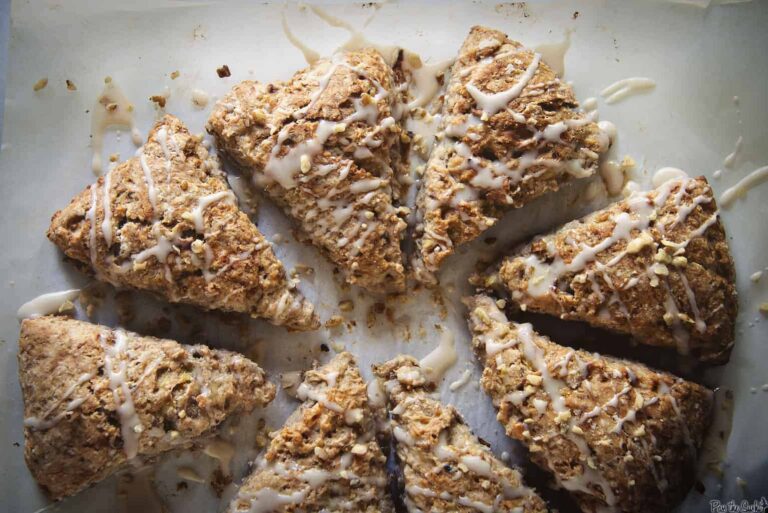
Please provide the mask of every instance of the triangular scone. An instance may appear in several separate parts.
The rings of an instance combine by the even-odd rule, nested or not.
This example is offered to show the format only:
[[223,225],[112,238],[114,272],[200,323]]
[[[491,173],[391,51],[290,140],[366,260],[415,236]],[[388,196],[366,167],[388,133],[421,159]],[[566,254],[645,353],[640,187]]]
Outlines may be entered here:
[[297,222],[301,230],[344,274],[347,281],[377,292],[400,292],[406,285],[400,244],[406,224],[402,218],[408,210],[393,206],[393,198],[399,195],[398,170],[392,168],[401,165],[399,95],[393,80],[393,70],[374,49],[336,53],[297,73],[288,82],[267,85],[249,81],[240,83],[218,102],[206,126],[222,152],[253,174],[254,181]]
[[376,441],[375,425],[368,401],[367,388],[350,353],[341,353],[325,366],[306,372],[303,383],[297,388],[298,397],[305,402],[289,417],[284,427],[275,433],[264,456],[259,458],[253,473],[245,479],[237,495],[229,505],[228,512],[330,512],[351,511],[367,513],[390,513],[393,509],[387,486],[386,458]]
[[265,373],[257,364],[238,354],[205,346],[184,346],[174,341],[157,339],[62,317],[41,317],[22,321],[19,345],[19,375],[24,403],[25,427],[25,456],[28,467],[39,483],[54,500],[71,495],[117,471],[130,461],[141,462],[173,449],[190,446],[234,413],[249,411],[267,404],[275,397],[275,387],[265,379]]
[[534,462],[553,473],[560,484],[571,492],[584,512],[611,511],[632,512],[669,511],[682,500],[695,480],[695,459],[710,421],[712,393],[704,387],[636,363],[563,347],[534,332],[530,325],[510,322],[492,299],[485,295],[468,300],[473,344],[485,366],[481,383],[499,410],[498,418],[510,436],[520,440],[527,446]]
[[503,463],[472,433],[458,412],[451,406],[444,405],[432,396],[435,388],[415,359],[408,356],[400,356],[388,362],[374,367],[374,372],[388,398],[391,417],[392,433],[404,481],[405,503],[409,511],[459,513],[494,512],[547,512],[546,504],[534,491],[523,484],[521,473]]
[[566,181],[591,175],[596,171],[599,154],[609,147],[609,138],[593,121],[593,116],[576,110],[578,104],[569,85],[561,81],[539,55],[510,39],[503,33],[483,27],[473,27],[466,39],[452,68],[443,108],[442,139],[435,147],[427,164],[418,198],[417,276],[424,281],[434,280],[431,275],[458,245],[471,241],[497,222],[505,211],[523,206],[535,198],[559,188]]
[[312,305],[300,294],[272,250],[271,245],[238,206],[215,157],[209,155],[200,138],[190,135],[185,126],[175,117],[166,114],[153,128],[146,143],[134,158],[120,164],[82,192],[65,208],[54,215],[47,236],[70,257],[90,267],[98,279],[112,284],[150,291],[172,302],[189,303],[203,308],[246,313],[298,330],[314,329],[320,326]]
[[567,224],[552,234],[538,238],[503,261],[497,270],[485,277],[472,279],[477,284],[504,289],[521,308],[586,322],[599,327],[630,334],[641,343],[659,346],[676,347],[683,354],[689,353],[703,361],[718,363],[727,361],[734,341],[734,325],[738,307],[733,264],[711,187],[703,177],[665,182],[656,190],[639,193],[579,220]]

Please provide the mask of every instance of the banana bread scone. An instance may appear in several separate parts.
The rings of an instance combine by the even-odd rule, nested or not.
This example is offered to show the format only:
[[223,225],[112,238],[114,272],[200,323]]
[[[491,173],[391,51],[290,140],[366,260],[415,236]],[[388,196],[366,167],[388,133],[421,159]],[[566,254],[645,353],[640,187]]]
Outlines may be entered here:
[[200,138],[191,135],[181,121],[169,114],[157,122],[137,156],[118,165],[74,198],[68,206],[54,214],[47,236],[69,257],[83,264],[100,280],[116,285],[150,291],[172,302],[187,303],[204,308],[245,313],[298,330],[316,329],[319,325],[314,308],[295,287],[268,242],[257,228],[239,208],[215,157],[209,155]]
[[529,324],[510,323],[492,298],[477,295],[467,301],[470,310],[469,323],[474,347],[485,366],[481,383],[498,409],[498,418],[510,436],[522,441],[528,448],[534,462],[553,473],[560,485],[570,491],[584,512],[613,511],[632,513],[670,510],[683,499],[695,480],[695,460],[711,418],[712,393],[704,387],[636,363],[563,347],[534,332]]
[[391,513],[393,509],[387,486],[386,458],[377,444],[374,421],[368,401],[367,387],[351,354],[341,353],[325,366],[306,372],[302,383],[297,390],[298,397],[305,401],[289,418],[282,429],[274,433],[266,453],[257,462],[253,473],[245,479],[238,493],[229,505],[228,512],[303,512],[308,513],[353,511],[367,513]]
[[727,361],[734,342],[735,320],[738,308],[733,264],[711,187],[703,177],[667,181],[654,191],[635,193],[626,199],[564,226],[555,232],[538,238],[501,262],[501,266],[486,276],[472,279],[476,284],[504,290],[523,309],[584,321],[595,326],[631,335],[641,343],[659,346],[676,347],[681,354],[690,354],[704,362],[721,363]]
[[62,317],[41,317],[22,321],[18,358],[25,419],[25,458],[30,471],[52,499],[59,499],[71,495],[117,471],[131,461],[143,461],[173,449],[190,446],[232,414],[249,411],[267,404],[275,397],[275,387],[266,380],[264,371],[255,363],[238,354],[201,345],[185,346],[174,341],[157,339]]
[[392,168],[404,165],[401,148],[401,94],[395,86],[393,70],[374,49],[338,53],[298,72],[288,82],[268,84],[246,81],[237,85],[215,105],[206,129],[215,137],[218,149],[254,175],[254,183],[261,188],[293,218],[302,232],[343,272],[348,282],[378,292],[400,292],[406,285],[400,244],[404,234],[406,207],[396,207],[394,202],[400,195],[399,170]]
[[446,406],[432,397],[435,387],[427,378],[418,361],[408,356],[400,356],[390,361],[374,367],[374,372],[387,396],[390,410],[392,433],[404,481],[406,506],[409,512],[453,513],[506,512],[528,513],[548,511],[546,504],[534,491],[524,485],[520,472],[507,466],[494,456],[491,451],[474,436],[458,412],[450,405]]
[[575,178],[589,177],[596,171],[599,154],[609,147],[609,137],[594,123],[592,115],[577,110],[578,103],[570,86],[560,80],[540,56],[496,30],[476,26],[471,29],[452,68],[445,98],[441,128],[443,137],[433,150],[426,168],[417,200],[417,256],[414,265],[419,280],[435,282],[433,274],[458,245],[471,241],[497,222],[505,211],[519,207]]

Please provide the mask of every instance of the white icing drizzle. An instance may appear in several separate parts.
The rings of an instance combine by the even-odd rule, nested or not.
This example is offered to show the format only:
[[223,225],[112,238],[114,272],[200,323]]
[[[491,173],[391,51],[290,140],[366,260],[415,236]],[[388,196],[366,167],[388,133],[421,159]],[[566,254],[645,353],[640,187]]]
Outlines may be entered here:
[[320,404],[324,407],[337,413],[343,413],[344,409],[339,405],[329,400],[325,394],[320,390],[311,386],[306,381],[301,383],[297,390],[297,396],[300,400],[305,401],[308,399],[312,400]]
[[655,89],[656,83],[652,79],[640,77],[633,77],[620,80],[610,85],[601,91],[600,95],[606,98],[606,104],[613,104],[644,91]]
[[205,233],[204,215],[205,209],[209,206],[220,201],[225,201],[232,203],[236,203],[236,198],[234,194],[231,190],[224,190],[204,196],[199,198],[196,206],[190,213],[196,229],[198,233]]
[[96,245],[96,220],[97,198],[97,184],[92,184],[90,187],[90,197],[91,195],[90,207],[86,214],[86,218],[89,220],[89,253],[91,262],[94,269],[98,273],[98,269],[96,265],[98,260],[98,253]]
[[204,446],[203,451],[208,456],[218,460],[219,464],[220,470],[225,477],[231,475],[231,461],[235,453],[235,448],[233,444],[218,437],[211,440]]
[[136,457],[139,447],[139,434],[144,430],[141,421],[135,409],[127,379],[127,350],[128,336],[121,329],[111,332],[114,340],[112,344],[107,343],[110,332],[100,332],[99,340],[104,352],[104,367],[114,399],[117,413],[120,420],[124,452],[129,460]]
[[47,315],[58,313],[60,309],[67,301],[71,301],[77,298],[81,292],[80,289],[69,289],[69,290],[47,293],[41,295],[23,304],[17,311],[17,317],[19,320],[26,319],[30,319]]
[[458,358],[455,348],[454,338],[452,333],[445,329],[441,334],[440,341],[437,347],[420,361],[420,365],[423,370],[426,377],[431,381],[436,383],[440,381],[447,370],[455,364]]
[[24,426],[37,431],[42,431],[50,429],[67,416],[68,413],[77,409],[85,402],[85,398],[77,398],[70,400],[62,411],[51,418],[51,415],[59,406],[73,394],[78,387],[87,382],[93,377],[93,373],[84,373],[79,377],[77,381],[68,388],[60,398],[56,401],[43,413],[42,417],[29,417],[24,419]]
[[320,54],[316,51],[305,44],[299,38],[294,35],[289,26],[284,11],[281,14],[282,29],[284,34],[290,43],[299,50],[301,51],[307,63],[311,65],[318,61],[320,58]]
[[574,29],[565,29],[564,40],[553,43],[546,43],[538,45],[535,49],[538,53],[542,55],[544,60],[556,74],[559,77],[563,77],[565,72],[565,55],[570,47],[571,41],[571,35]]
[[441,87],[437,77],[443,74],[453,63],[454,59],[445,60],[432,64],[424,64],[419,61],[420,66],[416,67],[412,66],[410,58],[404,58],[404,68],[411,73],[411,79],[409,83],[409,90],[413,98],[408,104],[408,109],[413,109],[426,106],[434,97]]
[[729,209],[737,199],[745,196],[750,189],[768,180],[768,166],[763,166],[750,173],[750,174],[740,180],[732,187],[726,190],[721,196],[719,201],[723,208]]
[[138,147],[141,143],[141,135],[135,125],[133,113],[133,106],[122,91],[111,78],[105,80],[105,86],[97,101],[91,110],[91,125],[92,169],[95,175],[100,175],[103,169],[102,156],[104,133],[109,127],[130,127],[132,140]]
[[106,242],[107,249],[112,245],[112,238],[113,234],[112,225],[111,200],[110,194],[111,186],[111,180],[114,167],[111,167],[105,175],[104,186],[102,193],[102,201],[104,213],[104,217],[101,226],[102,234]]
[[743,143],[743,137],[739,136],[736,141],[734,146],[734,150],[729,154],[725,158],[723,162],[724,168],[729,169],[733,168],[738,157],[741,151]]
[[506,107],[509,102],[518,97],[525,87],[533,77],[537,70],[541,59],[541,55],[536,53],[527,68],[521,75],[515,84],[508,89],[497,93],[487,93],[482,91],[476,86],[470,82],[466,85],[466,89],[473,98],[478,106],[489,116],[494,114]]
[[[281,493],[271,488],[263,488],[253,493],[247,493],[241,489],[233,503],[234,505],[239,501],[249,501],[249,506],[248,513],[271,513],[284,510],[285,506],[298,504],[305,500],[312,487],[308,488],[287,494]],[[232,507],[230,512],[240,511]]]
[[471,370],[465,369],[460,377],[449,385],[449,390],[454,392],[465,386],[470,381],[471,375]]

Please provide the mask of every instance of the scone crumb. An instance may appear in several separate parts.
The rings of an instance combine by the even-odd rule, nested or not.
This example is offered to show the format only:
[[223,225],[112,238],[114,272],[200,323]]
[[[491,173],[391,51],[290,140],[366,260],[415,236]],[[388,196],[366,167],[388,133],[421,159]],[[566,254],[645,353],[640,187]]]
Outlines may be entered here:
[[41,90],[45,88],[47,86],[48,82],[48,78],[42,78],[36,82],[33,86],[33,90],[36,92]]

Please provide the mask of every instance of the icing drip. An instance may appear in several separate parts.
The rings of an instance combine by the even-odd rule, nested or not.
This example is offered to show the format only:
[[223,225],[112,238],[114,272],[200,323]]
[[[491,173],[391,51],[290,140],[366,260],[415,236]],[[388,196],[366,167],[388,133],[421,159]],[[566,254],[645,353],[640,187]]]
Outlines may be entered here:
[[72,301],[78,297],[80,293],[80,289],[72,289],[63,291],[43,294],[27,302],[18,309],[17,314],[17,319],[29,319],[52,314],[58,313],[63,305],[68,301]]
[[84,373],[79,377],[77,381],[66,390],[62,396],[43,413],[42,417],[29,417],[24,419],[24,426],[37,431],[42,431],[50,429],[67,416],[68,413],[77,409],[85,402],[85,398],[78,398],[68,401],[63,411],[62,411],[51,418],[51,414],[66,400],[74,393],[76,389],[93,378],[93,374],[89,373]]
[[638,77],[633,77],[620,80],[610,85],[601,91],[600,95],[606,98],[606,104],[613,104],[644,91],[648,91],[654,89],[656,85],[655,81],[648,78]]
[[466,89],[478,105],[489,117],[505,107],[508,103],[519,96],[522,91],[528,84],[538,69],[541,59],[541,55],[537,53],[534,57],[531,62],[515,84],[508,89],[497,93],[484,93],[471,82],[467,84]]
[[143,429],[140,418],[135,410],[127,377],[127,346],[128,338],[124,331],[118,329],[113,332],[113,344],[108,344],[108,333],[102,332],[99,338],[100,343],[104,351],[104,367],[114,399],[117,413],[120,420],[124,452],[129,460],[136,457],[139,447],[139,436]]

